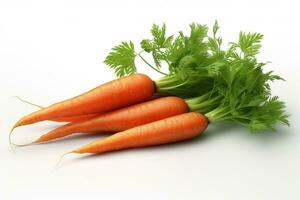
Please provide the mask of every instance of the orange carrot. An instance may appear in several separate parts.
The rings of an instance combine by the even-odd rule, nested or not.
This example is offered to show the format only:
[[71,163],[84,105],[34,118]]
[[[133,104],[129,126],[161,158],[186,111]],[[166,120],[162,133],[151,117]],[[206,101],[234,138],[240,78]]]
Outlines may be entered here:
[[[89,120],[96,117],[101,115],[102,114],[104,113],[94,113],[92,114],[78,115],[74,116],[64,117],[60,117],[52,119],[51,121],[60,122],[80,122],[84,121]],[[159,97],[154,95],[148,100],[153,100],[159,98]],[[32,104],[34,103],[29,103]],[[35,103],[34,105],[36,105]]]
[[[52,121],[59,122],[78,122],[87,120],[99,115],[100,114],[87,114],[85,115],[79,115],[67,117],[60,117],[52,119]],[[35,107],[42,109],[46,108],[42,106],[35,103],[33,103],[30,101],[24,99],[18,96],[13,96],[24,103],[28,104]]]
[[95,153],[99,154],[107,152],[131,148],[143,147],[163,144],[167,143],[171,143],[188,139],[192,138],[202,133],[206,129],[208,125],[208,121],[206,117],[199,113],[193,112],[189,112],[164,119],[154,122],[132,128],[122,132],[117,133],[111,136],[101,140],[97,140],[91,143],[76,149],[68,153]]
[[106,113],[87,121],[76,123],[70,123],[56,129],[42,136],[37,140],[33,143],[39,143],[62,137],[78,132],[86,133],[107,132],[117,132],[121,131],[140,125],[155,121],[176,115],[188,112],[188,107],[184,100],[180,98],[176,97],[164,97],[149,101],[127,107],[107,113]]
[[87,92],[75,97],[52,105],[44,109],[35,112],[20,119],[14,126],[14,128],[22,125],[26,125],[45,120],[49,120],[61,117],[65,117],[77,115],[82,115],[96,113],[105,112],[120,108],[126,106],[145,101],[151,98],[155,90],[154,86],[154,82],[147,76],[142,74],[135,74],[120,78],[97,87]]

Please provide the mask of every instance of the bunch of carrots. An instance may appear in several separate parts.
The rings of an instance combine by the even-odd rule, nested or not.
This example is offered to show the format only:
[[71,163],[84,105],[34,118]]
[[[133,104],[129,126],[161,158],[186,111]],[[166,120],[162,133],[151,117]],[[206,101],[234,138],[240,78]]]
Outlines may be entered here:
[[[141,51],[136,51],[134,42],[124,42],[113,48],[104,61],[106,65],[115,70],[116,75],[120,78],[99,86],[78,96],[56,103],[25,116],[17,121],[9,135],[10,143],[14,144],[11,140],[12,131],[18,127],[48,120],[68,123],[41,136],[31,144],[38,144],[57,139],[76,133],[97,134],[111,131],[112,135],[104,139],[94,141],[86,145],[73,150],[67,153],[102,153],[124,149],[150,146],[181,141],[195,137],[204,132],[208,124],[226,120],[248,127],[253,133],[265,129],[275,130],[274,125],[279,122],[288,125],[288,116],[285,112],[285,104],[276,96],[272,96],[269,82],[277,80],[284,80],[280,76],[274,75],[272,71],[265,72],[262,67],[267,64],[258,61],[257,56],[261,47],[262,34],[241,32],[237,42],[232,42],[225,51],[222,47],[222,38],[218,36],[219,25],[215,22],[211,33],[206,25],[191,23],[189,35],[182,32],[176,35],[167,35],[165,24],[159,26],[154,24],[151,30],[151,38],[145,39],[140,42]],[[158,80],[153,80],[144,74],[137,73],[136,59],[140,59],[149,67],[164,76]],[[148,54],[153,58],[151,62],[144,58],[144,54]],[[164,65],[168,68],[168,72],[163,72]]]

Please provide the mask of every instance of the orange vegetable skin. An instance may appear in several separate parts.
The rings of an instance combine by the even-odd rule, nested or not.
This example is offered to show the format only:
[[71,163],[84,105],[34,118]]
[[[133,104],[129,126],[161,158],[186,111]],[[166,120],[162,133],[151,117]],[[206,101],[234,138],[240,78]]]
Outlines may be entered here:
[[86,133],[107,132],[117,132],[125,130],[140,125],[166,118],[172,116],[188,112],[188,107],[184,100],[180,98],[176,97],[164,97],[149,101],[127,107],[107,113],[106,113],[87,121],[76,123],[71,123],[58,128],[40,137],[35,143],[39,143],[62,137],[78,132]]
[[94,113],[96,114],[91,114],[79,115],[67,117],[60,117],[52,119],[52,121],[59,122],[80,122],[84,121],[89,120],[98,116],[102,114],[100,113]]
[[[66,117],[60,117],[52,119],[51,121],[60,122],[82,122],[88,120],[89,120],[96,117],[101,115],[102,114],[104,113],[94,113],[92,114],[78,115]],[[158,98],[160,97],[154,96],[153,96],[148,100],[153,100]]]
[[192,112],[186,113],[143,125],[132,128],[122,132],[117,133],[105,139],[101,140],[97,140],[91,143],[74,150],[69,153],[94,153],[99,154],[107,152],[131,148],[144,147],[163,144],[176,142],[192,138],[202,133],[208,126],[208,122],[205,116],[199,113]]
[[14,128],[22,125],[26,125],[34,123],[45,120],[50,120],[61,117],[66,117],[78,115],[82,115],[94,113],[100,113],[109,111],[120,108],[137,103],[145,101],[151,98],[154,92],[155,88],[154,83],[148,76],[141,74],[133,74],[104,84],[97,87],[87,92],[75,97],[52,105],[48,107],[35,112],[22,118],[15,124]]

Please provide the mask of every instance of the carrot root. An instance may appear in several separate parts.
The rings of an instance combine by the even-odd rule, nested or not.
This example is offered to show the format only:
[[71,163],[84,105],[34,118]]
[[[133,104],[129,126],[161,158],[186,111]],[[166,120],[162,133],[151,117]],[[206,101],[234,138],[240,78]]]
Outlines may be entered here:
[[101,132],[118,132],[126,130],[134,127],[152,122],[173,116],[181,114],[188,112],[188,107],[184,100],[178,97],[162,97],[164,98],[159,98],[149,101],[129,106],[124,108],[100,115],[92,119],[77,123],[71,123],[64,125],[45,134],[40,137],[36,142],[40,143],[63,137],[78,132],[86,133]]
[[12,143],[11,136],[12,138],[12,134],[14,130],[16,127],[15,126],[13,127],[12,128],[9,133],[9,143],[10,145],[14,145],[14,143]]
[[53,104],[48,107],[32,113],[21,118],[14,126],[18,126],[27,125],[46,120],[50,120],[54,118],[75,116],[96,113],[108,112],[117,109],[138,103],[145,101],[150,99],[154,93],[155,89],[155,84],[148,76],[141,74],[134,74],[103,84],[89,91],[75,97]]
[[69,154],[74,153],[71,151],[69,152],[67,152],[61,155],[58,160],[55,166],[56,169],[61,163],[64,157]]
[[17,144],[13,142],[12,141],[12,136],[13,130],[17,127],[13,127],[9,133],[9,144],[12,146],[22,147],[29,146],[35,144],[35,142],[32,142],[24,144]]
[[[78,122],[93,118],[94,117],[98,115],[97,113],[93,114],[79,115],[78,115],[67,117],[61,117],[50,119],[51,121],[60,122]],[[45,107],[39,105],[31,102],[22,98],[18,96],[14,96],[12,97],[16,98],[22,102],[28,104],[32,106],[37,107],[41,109],[44,109]]]
[[22,102],[28,104],[32,106],[37,107],[41,109],[44,109],[44,107],[37,104],[33,103],[18,96],[12,96],[14,97],[21,101]]
[[17,144],[13,142],[12,141],[12,134],[14,130],[16,127],[14,126],[9,133],[9,142],[10,146],[14,146],[21,147],[29,146],[35,144],[37,144],[37,142],[35,141],[29,143],[23,144]]
[[10,144],[18,147],[22,147],[29,146],[37,143],[34,142],[32,142],[25,144],[20,144],[12,143]]
[[94,141],[84,146],[78,148],[72,151],[72,153],[93,153],[98,154],[125,149],[143,147],[158,145],[176,142],[181,141],[192,138],[200,134],[207,128],[208,124],[207,118],[203,115],[199,113],[191,112],[179,115],[178,115],[154,122],[132,128],[125,131],[120,132],[113,135],[104,139]]

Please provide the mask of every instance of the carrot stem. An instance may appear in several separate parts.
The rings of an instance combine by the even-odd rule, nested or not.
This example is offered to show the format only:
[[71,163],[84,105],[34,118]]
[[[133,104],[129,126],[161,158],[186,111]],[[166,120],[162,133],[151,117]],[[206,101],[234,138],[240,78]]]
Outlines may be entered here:
[[166,76],[169,75],[159,70],[150,64],[147,60],[142,57],[140,53],[136,54],[150,67],[157,72]]

